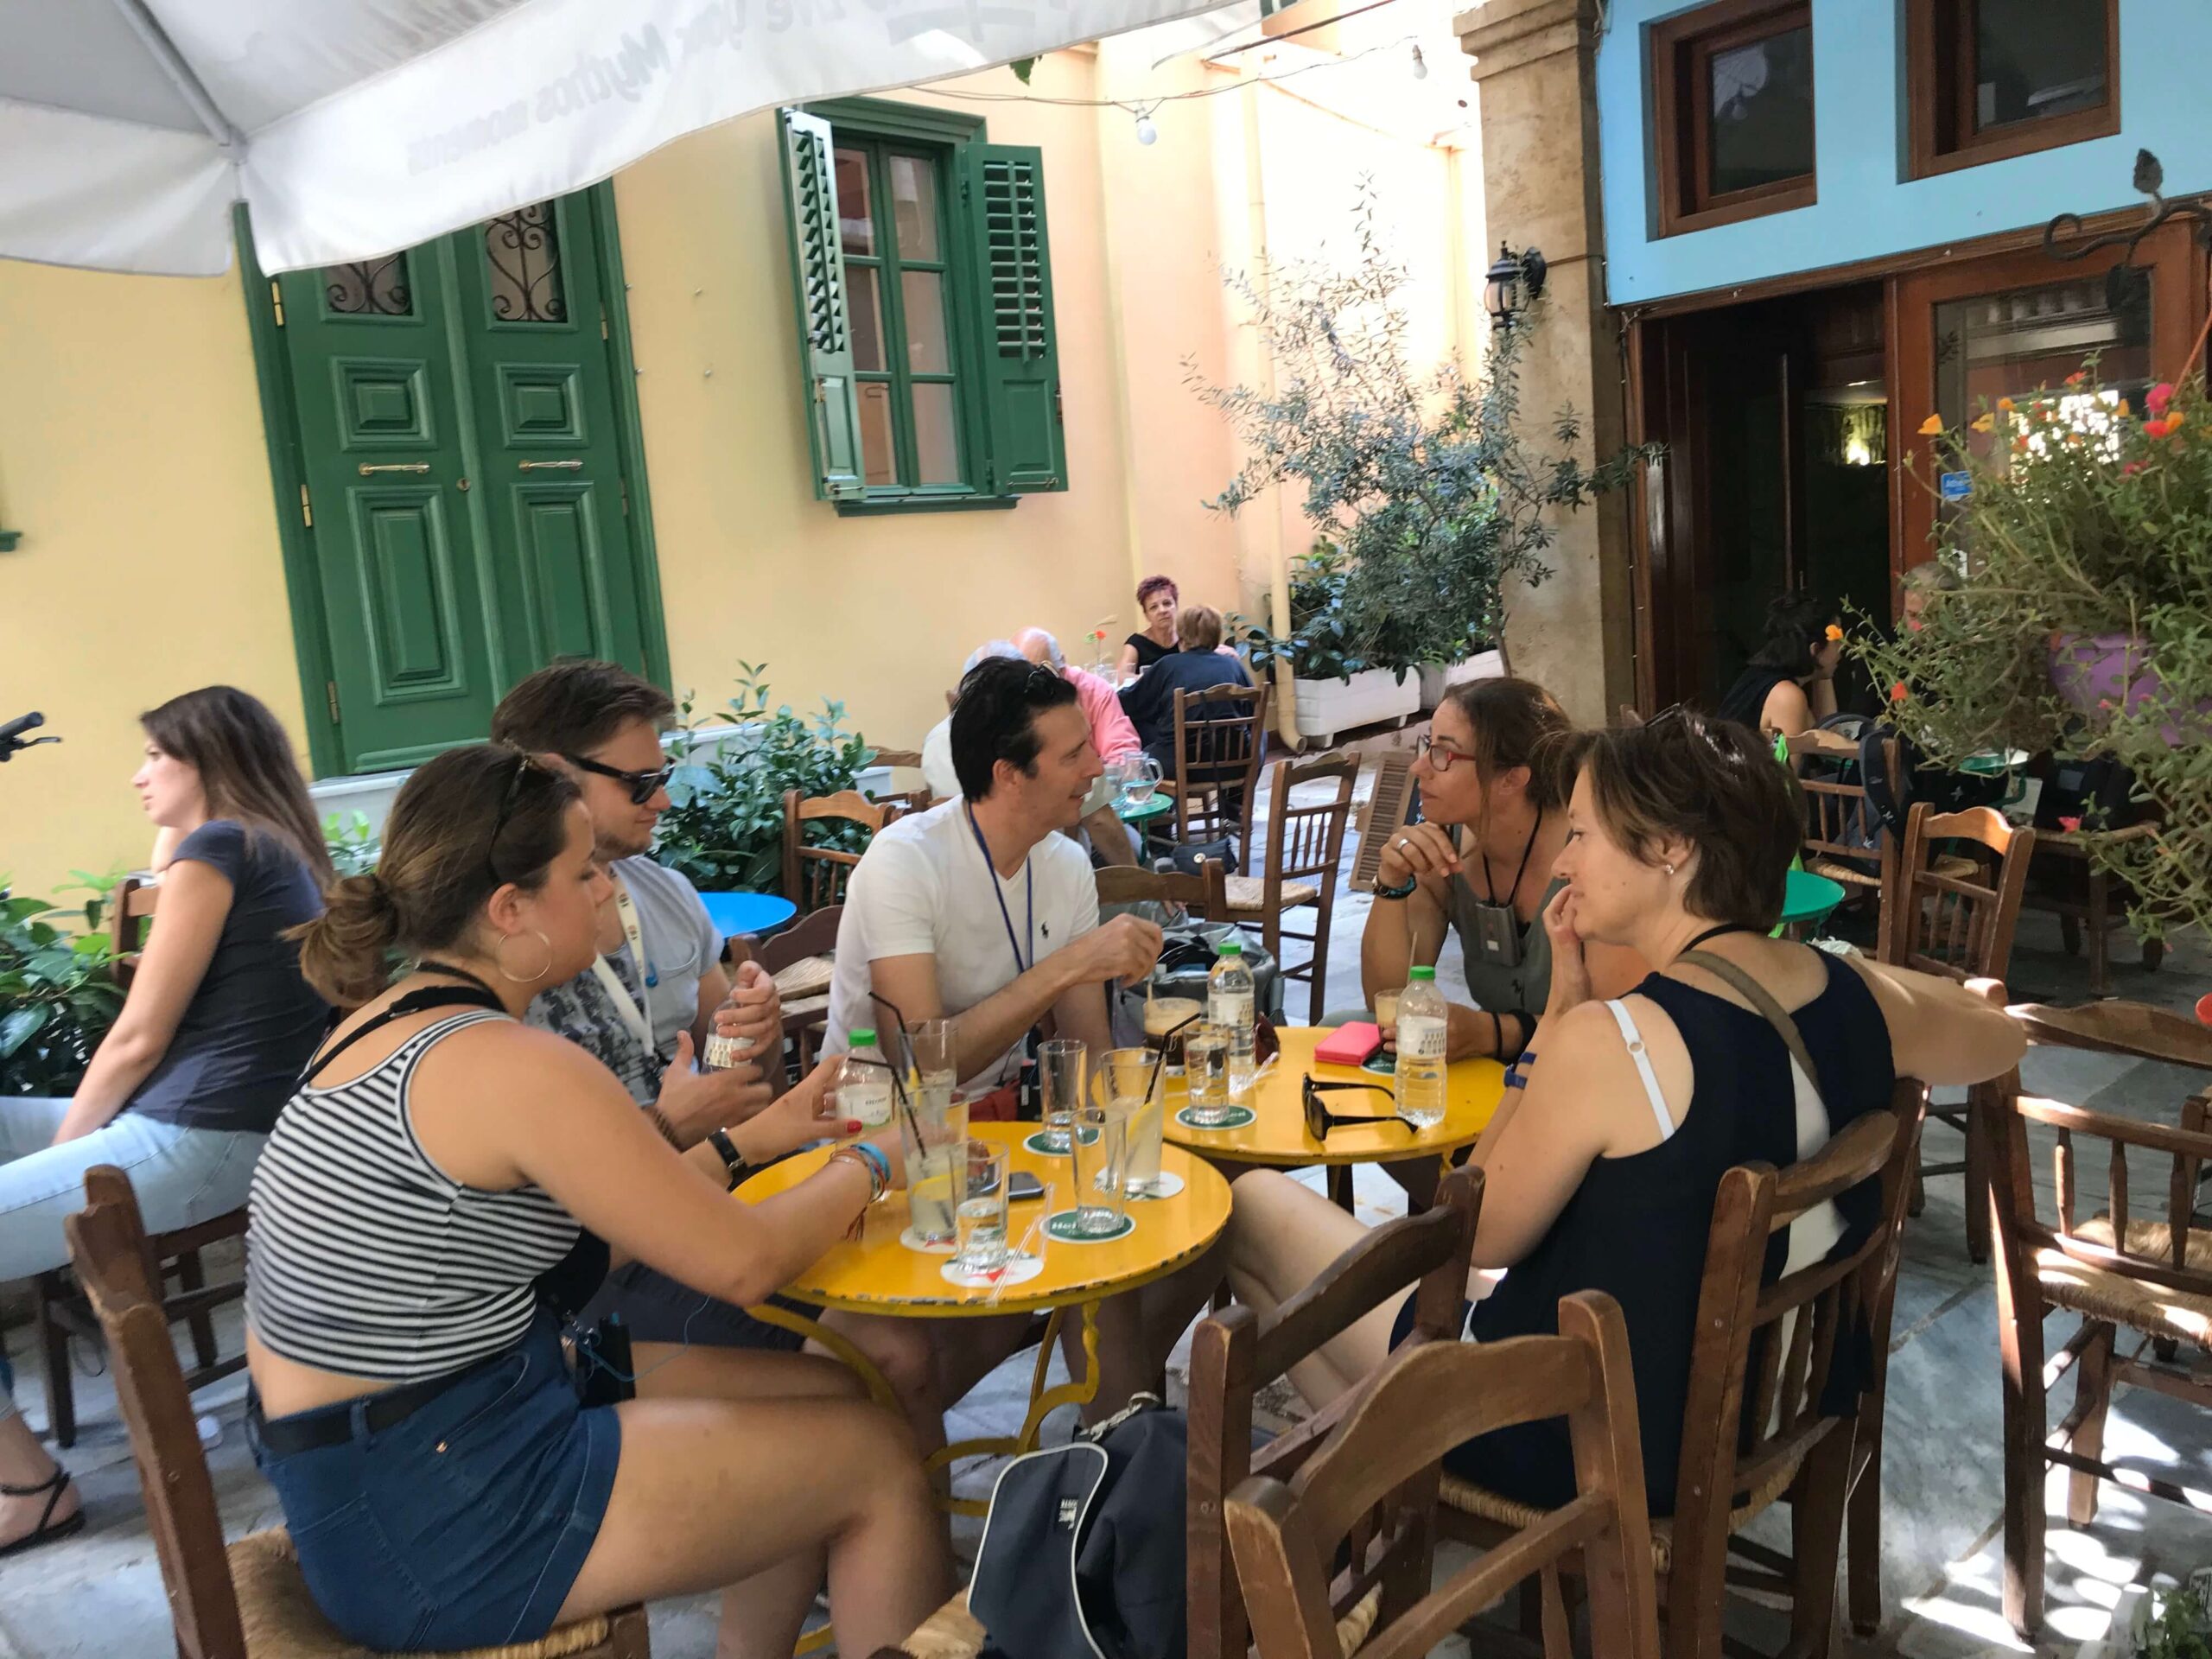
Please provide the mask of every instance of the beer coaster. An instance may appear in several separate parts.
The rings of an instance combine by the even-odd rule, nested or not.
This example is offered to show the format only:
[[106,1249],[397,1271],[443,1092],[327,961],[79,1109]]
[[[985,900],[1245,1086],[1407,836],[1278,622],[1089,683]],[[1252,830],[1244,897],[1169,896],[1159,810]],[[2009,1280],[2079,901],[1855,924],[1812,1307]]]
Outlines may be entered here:
[[940,1244],[928,1243],[910,1225],[899,1235],[899,1243],[906,1249],[919,1253],[949,1256],[957,1253],[957,1241],[949,1240]]
[[1092,1244],[1109,1243],[1127,1236],[1135,1228],[1135,1222],[1125,1214],[1113,1230],[1101,1234],[1087,1234],[1076,1230],[1078,1211],[1070,1210],[1058,1212],[1047,1218],[1043,1225],[1046,1235],[1054,1240],[1071,1243]]
[[1379,1050],[1361,1065],[1361,1069],[1375,1074],[1388,1076],[1395,1075],[1395,1053],[1387,1050]]
[[963,1288],[995,1289],[1022,1283],[1038,1277],[1043,1268],[1040,1255],[1010,1251],[1007,1261],[1000,1268],[979,1272],[964,1268],[955,1262],[948,1262],[940,1268],[940,1274],[947,1282]]
[[[1039,1130],[1028,1136],[1022,1144],[1025,1149],[1039,1156],[1052,1157],[1064,1157],[1070,1154],[1065,1147],[1054,1147],[1049,1142],[1046,1131]],[[1095,1130],[1076,1131],[1081,1137],[1081,1143],[1086,1146],[1095,1144],[1099,1132]]]
[[1175,1197],[1185,1190],[1185,1182],[1179,1175],[1173,1172],[1164,1172],[1144,1185],[1142,1190],[1130,1190],[1127,1195],[1133,1201],[1151,1201]]
[[1192,1109],[1187,1107],[1176,1114],[1175,1122],[1184,1128],[1201,1133],[1224,1131],[1243,1128],[1255,1121],[1255,1115],[1249,1108],[1233,1105],[1218,1122],[1204,1122],[1193,1117]]

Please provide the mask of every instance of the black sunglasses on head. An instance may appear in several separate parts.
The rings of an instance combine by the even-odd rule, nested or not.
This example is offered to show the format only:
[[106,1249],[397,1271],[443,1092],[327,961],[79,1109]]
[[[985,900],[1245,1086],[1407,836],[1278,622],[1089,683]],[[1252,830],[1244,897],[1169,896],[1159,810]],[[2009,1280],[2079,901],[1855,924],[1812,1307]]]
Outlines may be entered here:
[[1319,1098],[1325,1091],[1372,1090],[1382,1094],[1395,1103],[1395,1093],[1388,1084],[1329,1080],[1318,1081],[1308,1073],[1302,1080],[1301,1098],[1307,1133],[1317,1142],[1324,1141],[1331,1128],[1344,1123],[1396,1123],[1414,1133],[1416,1126],[1396,1111],[1379,1116],[1342,1114],[1331,1111]]
[[533,774],[546,778],[551,776],[528,752],[518,751],[514,753],[514,769],[504,792],[486,849],[486,867],[495,887],[507,880],[499,871],[497,855],[498,844],[512,817],[524,779]]
[[672,765],[642,772],[623,770],[573,753],[564,753],[563,758],[581,770],[618,781],[627,787],[632,804],[645,805],[667,784],[675,768]]

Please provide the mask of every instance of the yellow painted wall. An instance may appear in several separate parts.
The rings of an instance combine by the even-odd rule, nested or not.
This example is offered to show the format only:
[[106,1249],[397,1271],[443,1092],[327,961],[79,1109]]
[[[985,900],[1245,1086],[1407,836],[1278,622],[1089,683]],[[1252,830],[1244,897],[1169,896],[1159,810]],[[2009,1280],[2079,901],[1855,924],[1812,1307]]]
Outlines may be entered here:
[[12,872],[16,891],[50,896],[73,868],[97,871],[143,861],[152,836],[127,780],[139,762],[137,714],[181,690],[226,681],[264,698],[295,734],[302,734],[301,699],[242,286],[235,276],[201,280],[86,274],[0,260],[0,525],[24,533],[16,551],[0,555],[0,720],[37,708],[66,742],[23,753],[0,768],[0,873]]

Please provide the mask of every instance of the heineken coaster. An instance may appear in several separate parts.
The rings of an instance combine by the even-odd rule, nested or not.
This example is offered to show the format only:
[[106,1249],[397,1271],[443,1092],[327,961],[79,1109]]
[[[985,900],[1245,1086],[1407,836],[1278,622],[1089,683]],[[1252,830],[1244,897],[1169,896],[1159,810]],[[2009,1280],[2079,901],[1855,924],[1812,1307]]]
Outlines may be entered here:
[[[1064,1157],[1069,1155],[1065,1146],[1056,1147],[1050,1143],[1048,1131],[1039,1130],[1029,1135],[1022,1144],[1025,1149],[1039,1156],[1052,1157]],[[1094,1129],[1087,1132],[1077,1131],[1081,1136],[1081,1143],[1086,1146],[1095,1144],[1099,1132]]]
[[919,1253],[949,1256],[957,1253],[957,1240],[949,1239],[941,1243],[932,1243],[926,1241],[910,1225],[899,1234],[898,1242],[906,1249]]
[[1139,1186],[1132,1185],[1127,1192],[1131,1201],[1145,1201],[1168,1198],[1181,1193],[1185,1189],[1185,1182],[1179,1174],[1166,1171]]
[[1230,1130],[1243,1128],[1255,1121],[1255,1115],[1249,1108],[1232,1105],[1218,1122],[1205,1122],[1193,1116],[1193,1109],[1186,1108],[1176,1114],[1175,1122],[1182,1127],[1202,1133]]
[[1042,1272],[1042,1263],[1040,1256],[1026,1253],[1011,1253],[1001,1268],[979,1271],[966,1268],[956,1262],[948,1262],[940,1268],[941,1275],[947,1282],[963,1288],[996,1289],[1032,1281]]
[[1360,1068],[1371,1073],[1388,1076],[1395,1075],[1395,1054],[1389,1050],[1378,1050],[1376,1053],[1363,1063]]
[[1076,1230],[1079,1212],[1071,1210],[1058,1212],[1047,1218],[1044,1224],[1045,1234],[1054,1240],[1071,1243],[1092,1244],[1109,1243],[1126,1236],[1134,1230],[1135,1222],[1125,1214],[1114,1230],[1101,1234],[1089,1234]]

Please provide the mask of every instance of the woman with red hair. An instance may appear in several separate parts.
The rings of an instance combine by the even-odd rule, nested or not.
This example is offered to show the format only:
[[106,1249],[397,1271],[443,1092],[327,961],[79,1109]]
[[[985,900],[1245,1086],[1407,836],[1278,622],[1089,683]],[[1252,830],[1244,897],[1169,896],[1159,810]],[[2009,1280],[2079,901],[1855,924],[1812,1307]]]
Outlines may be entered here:
[[1125,683],[1132,676],[1178,651],[1176,625],[1179,595],[1176,584],[1164,574],[1144,578],[1136,589],[1136,598],[1147,625],[1144,630],[1128,635],[1118,666],[1117,677]]

